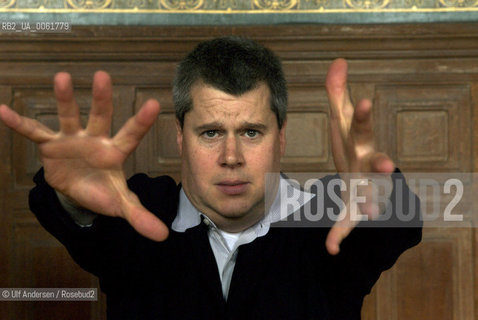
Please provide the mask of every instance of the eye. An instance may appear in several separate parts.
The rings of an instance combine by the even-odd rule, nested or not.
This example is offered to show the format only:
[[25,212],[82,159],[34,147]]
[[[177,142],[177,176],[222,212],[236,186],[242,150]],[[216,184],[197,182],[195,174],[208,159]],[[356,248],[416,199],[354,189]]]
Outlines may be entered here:
[[246,130],[245,135],[250,138],[256,138],[259,134],[260,133],[256,130],[249,129],[251,130]]
[[210,139],[213,138],[217,137],[218,133],[218,131],[216,130],[210,130],[203,132],[203,136]]

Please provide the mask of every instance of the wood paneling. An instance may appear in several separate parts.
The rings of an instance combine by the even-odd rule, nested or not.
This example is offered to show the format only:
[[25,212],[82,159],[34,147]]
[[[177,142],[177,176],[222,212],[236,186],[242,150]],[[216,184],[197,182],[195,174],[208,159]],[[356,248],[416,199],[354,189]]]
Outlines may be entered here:
[[172,100],[171,85],[166,83],[164,87],[150,88],[138,88],[136,92],[136,97],[135,110],[138,111],[146,100],[153,98],[160,102],[161,112],[156,122],[146,135],[141,143],[138,147],[136,154],[136,167],[139,172],[149,172],[154,175],[170,174],[179,182],[181,165],[176,140],[177,135],[174,109]]
[[[161,103],[162,111],[155,124],[126,165],[127,174],[145,172],[152,175],[168,174],[180,181],[180,159],[177,151],[174,115],[171,94],[171,84],[177,62],[201,40],[217,36],[234,34],[250,36],[270,47],[282,58],[289,89],[288,144],[282,166],[284,171],[334,171],[328,132],[328,104],[324,86],[325,75],[332,58],[343,57],[349,59],[349,86],[353,101],[368,98],[374,101],[375,131],[379,148],[389,154],[402,170],[428,172],[468,172],[478,170],[478,148],[473,147],[478,141],[478,24],[428,24],[424,25],[320,25],[232,27],[76,27],[71,34],[2,34],[0,41],[0,103],[7,103],[21,113],[37,119],[53,128],[57,127],[51,79],[57,71],[67,71],[72,74],[82,115],[86,119],[91,97],[89,89],[95,70],[109,71],[115,84],[113,134],[148,98],[157,98]],[[478,265],[476,256],[477,234],[472,228],[441,228],[425,228],[423,243],[404,254],[393,268],[384,274],[365,301],[363,315],[365,320],[396,319],[442,319],[467,320],[478,319]],[[40,165],[33,145],[0,125],[0,272],[0,287],[97,287],[96,280],[78,268],[58,242],[42,230],[27,208],[27,192],[32,185],[31,176]],[[43,319],[64,318],[67,314],[69,319],[104,319],[104,297],[97,303],[0,303],[0,319]]]
[[[12,134],[7,127],[0,125],[0,244],[0,257],[5,257],[0,260],[0,275],[0,287],[8,287],[8,283],[10,279],[9,271],[9,250],[11,246],[11,229],[9,223],[9,217],[6,210],[6,195],[7,183],[11,178],[11,161],[12,151],[11,153]],[[11,103],[11,87],[5,86],[0,86],[0,101],[7,103]],[[0,306],[0,318],[4,319],[8,319],[8,311],[6,307]]]
[[382,150],[386,150],[396,161],[398,166],[404,170],[409,170],[427,172],[431,171],[470,172],[472,168],[471,153],[473,149],[471,143],[471,121],[470,88],[468,84],[456,85],[441,85],[431,86],[427,83],[410,86],[399,85],[392,87],[377,87],[376,92],[375,117],[380,120],[377,124],[379,137],[387,137],[380,140],[380,146]]
[[313,172],[318,171],[323,172],[332,171],[334,167],[329,142],[328,109],[328,101],[324,86],[309,84],[291,84],[289,86],[289,106],[287,118],[286,136],[287,140],[286,151],[284,156],[281,161],[283,171],[306,171]]
[[[13,245],[11,249],[10,257],[15,262],[9,271],[10,276],[10,284],[6,287],[31,288],[44,288],[57,287],[57,283],[66,288],[76,288],[79,284],[87,288],[95,288],[99,285],[96,280],[74,263],[63,246],[50,235],[33,220],[15,223],[13,234]],[[76,319],[93,319],[99,316],[99,305],[81,301],[73,302],[36,302],[8,302],[10,319],[63,319],[67,314],[70,319],[72,314]]]
[[[474,249],[472,257],[473,257],[474,273],[474,297],[475,315],[474,319],[478,319],[478,261],[477,254],[478,242],[478,232],[473,232],[474,238],[473,236],[472,242],[474,246],[473,249]],[[473,106],[473,126],[472,124],[473,132],[473,146],[478,145],[478,131],[474,128],[478,128],[478,113],[477,109],[478,103],[478,82],[476,82],[471,85],[471,95],[472,97],[471,102]],[[478,172],[478,148],[474,147],[472,152],[473,162],[473,172]]]
[[378,312],[377,319],[398,320],[411,320],[416,319],[425,320],[474,319],[474,295],[473,272],[472,230],[456,228],[425,228],[423,240],[419,246],[404,253],[396,265],[390,270],[384,273],[377,285],[377,306]]

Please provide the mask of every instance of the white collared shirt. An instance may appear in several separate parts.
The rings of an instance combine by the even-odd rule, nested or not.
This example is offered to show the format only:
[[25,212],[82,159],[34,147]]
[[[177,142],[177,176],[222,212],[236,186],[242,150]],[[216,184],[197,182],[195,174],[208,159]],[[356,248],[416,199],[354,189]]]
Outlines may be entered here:
[[301,207],[312,199],[316,195],[299,190],[301,194],[299,200],[292,205],[287,207],[285,217],[284,214],[284,208],[281,213],[281,198],[285,199],[287,196],[288,189],[293,188],[298,189],[281,176],[279,190],[269,210],[261,220],[249,228],[239,233],[230,233],[220,230],[210,219],[195,208],[187,197],[183,189],[181,189],[177,215],[172,224],[172,229],[177,232],[183,232],[200,224],[202,219],[209,228],[208,233],[209,242],[215,257],[222,286],[223,298],[227,300],[231,280],[237,256],[239,246],[253,241],[257,238],[267,234],[271,224],[277,222],[296,211]]

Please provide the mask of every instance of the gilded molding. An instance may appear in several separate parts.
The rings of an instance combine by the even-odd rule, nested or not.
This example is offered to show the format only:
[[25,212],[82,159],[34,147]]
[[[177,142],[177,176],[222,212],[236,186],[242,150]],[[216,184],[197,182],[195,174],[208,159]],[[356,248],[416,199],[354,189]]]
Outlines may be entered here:
[[107,8],[112,4],[113,0],[66,0],[68,7],[76,9],[103,9]]
[[254,8],[258,9],[281,10],[289,10],[297,6],[299,0],[254,0]]
[[237,0],[214,0],[214,2],[216,6],[216,8],[221,9],[234,9],[238,7],[238,5]]
[[16,12],[35,13],[123,13],[140,13],[173,14],[183,13],[194,14],[261,14],[286,13],[290,14],[357,13],[407,13],[478,12],[478,0],[336,0],[208,0],[0,0],[0,13]]
[[161,6],[166,9],[171,10],[179,10],[192,11],[196,10],[200,8],[204,5],[204,0],[160,0]]
[[452,8],[459,8],[470,7],[474,7],[478,6],[478,0],[438,0],[440,6]]
[[381,9],[385,8],[389,5],[390,1],[391,0],[345,0],[346,3],[349,8],[360,9]]
[[9,8],[13,6],[15,4],[16,0],[0,0],[0,8]]

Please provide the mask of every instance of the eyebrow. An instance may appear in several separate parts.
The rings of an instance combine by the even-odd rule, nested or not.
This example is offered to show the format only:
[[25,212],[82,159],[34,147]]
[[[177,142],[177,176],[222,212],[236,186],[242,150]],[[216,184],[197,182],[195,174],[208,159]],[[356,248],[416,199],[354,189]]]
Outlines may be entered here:
[[214,129],[222,128],[223,126],[223,124],[217,121],[215,121],[213,122],[204,124],[199,126],[195,128],[195,131],[202,132],[202,131],[206,131]]
[[[195,128],[195,131],[200,132],[211,130],[215,130],[224,128],[224,124],[218,121],[214,121],[214,122],[207,123],[199,126]],[[243,129],[249,129],[261,131],[265,131],[267,130],[267,126],[266,125],[262,123],[258,123],[248,122],[246,121],[241,124],[240,128]]]
[[251,129],[261,131],[266,131],[268,127],[264,124],[262,123],[258,123],[244,122],[242,125],[243,128]]

